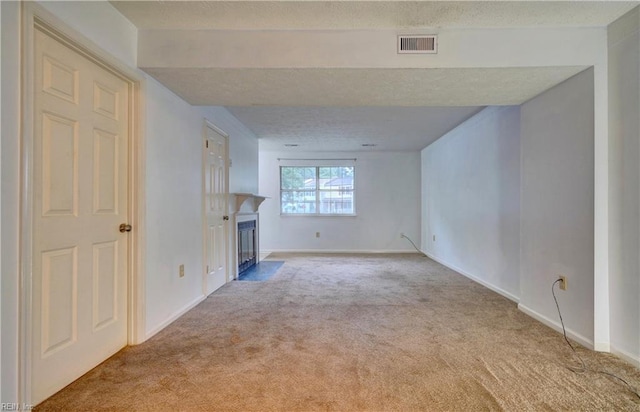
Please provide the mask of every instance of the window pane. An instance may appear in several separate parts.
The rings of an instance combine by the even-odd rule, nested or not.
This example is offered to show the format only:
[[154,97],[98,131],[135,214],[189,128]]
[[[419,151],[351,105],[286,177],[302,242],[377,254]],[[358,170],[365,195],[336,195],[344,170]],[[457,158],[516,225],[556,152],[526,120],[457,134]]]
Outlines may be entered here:
[[353,191],[333,191],[320,191],[320,214],[354,214],[353,201]]
[[316,176],[314,167],[281,167],[281,190],[316,190]]
[[355,168],[351,166],[295,167],[297,166],[284,166],[280,168],[281,190],[281,214],[355,214],[354,201],[354,182]]
[[353,190],[354,167],[320,167],[319,173],[320,177],[320,189],[326,189],[333,190],[337,189],[348,190]]
[[290,214],[305,214],[316,213],[316,191],[283,191],[281,194],[281,213]]

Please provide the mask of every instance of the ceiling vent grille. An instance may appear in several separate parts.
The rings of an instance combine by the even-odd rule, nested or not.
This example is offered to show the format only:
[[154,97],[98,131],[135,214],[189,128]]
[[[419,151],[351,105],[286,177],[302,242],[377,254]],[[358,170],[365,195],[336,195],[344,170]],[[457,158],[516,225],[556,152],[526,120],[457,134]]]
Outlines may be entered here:
[[400,35],[398,38],[398,54],[433,54],[437,53],[437,36],[433,35]]

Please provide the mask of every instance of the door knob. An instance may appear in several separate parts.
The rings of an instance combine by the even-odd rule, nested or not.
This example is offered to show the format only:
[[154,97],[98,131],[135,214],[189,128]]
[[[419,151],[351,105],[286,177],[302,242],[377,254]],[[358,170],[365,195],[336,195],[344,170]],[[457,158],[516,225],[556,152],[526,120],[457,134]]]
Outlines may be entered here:
[[128,224],[124,223],[121,223],[119,227],[119,231],[122,233],[126,232],[130,232],[132,230],[132,226]]
[[225,215],[224,217],[223,215],[223,220],[228,221],[229,220],[229,216]]

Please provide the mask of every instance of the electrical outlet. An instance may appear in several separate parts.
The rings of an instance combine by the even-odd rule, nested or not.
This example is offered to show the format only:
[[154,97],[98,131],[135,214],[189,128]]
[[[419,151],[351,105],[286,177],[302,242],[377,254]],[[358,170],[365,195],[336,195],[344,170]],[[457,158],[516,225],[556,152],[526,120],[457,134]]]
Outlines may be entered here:
[[433,236],[433,240],[435,243],[436,239],[436,237],[434,234]]
[[181,264],[179,267],[179,277],[181,278],[185,276],[184,264]]
[[320,232],[316,232],[315,237],[318,238],[320,237]]
[[559,279],[561,280],[559,283],[559,289],[562,290],[567,290],[567,280],[565,276],[561,275],[559,275]]

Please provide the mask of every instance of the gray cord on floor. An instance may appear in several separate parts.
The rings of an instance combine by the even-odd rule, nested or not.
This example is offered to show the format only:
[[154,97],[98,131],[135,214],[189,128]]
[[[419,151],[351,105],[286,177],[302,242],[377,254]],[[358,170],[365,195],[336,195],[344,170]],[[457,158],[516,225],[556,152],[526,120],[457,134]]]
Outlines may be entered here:
[[620,381],[626,385],[630,391],[634,394],[640,399],[640,393],[624,379],[612,373],[606,371],[598,370],[594,370],[588,367],[583,359],[579,355],[576,350],[567,337],[565,328],[559,305],[558,301],[556,297],[554,288],[556,284],[563,281],[562,279],[558,279],[553,282],[551,289],[554,300],[556,305],[562,328],[564,339],[571,349],[576,357],[581,361],[582,368],[568,367],[568,369],[576,373],[580,373],[589,371],[606,375],[614,378]]
[[407,239],[419,253],[425,257],[428,257],[425,253],[421,251],[409,237],[403,234],[402,233],[401,237]]

